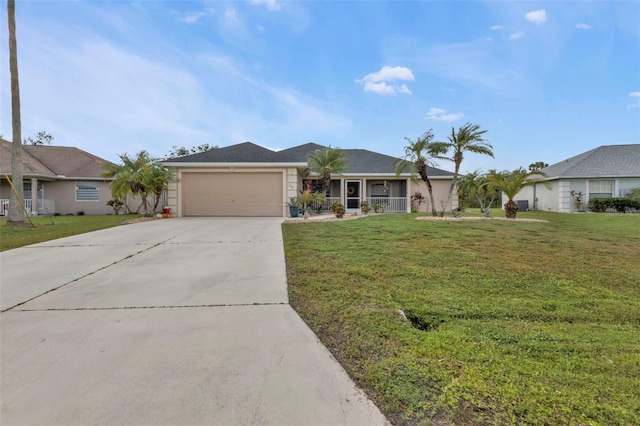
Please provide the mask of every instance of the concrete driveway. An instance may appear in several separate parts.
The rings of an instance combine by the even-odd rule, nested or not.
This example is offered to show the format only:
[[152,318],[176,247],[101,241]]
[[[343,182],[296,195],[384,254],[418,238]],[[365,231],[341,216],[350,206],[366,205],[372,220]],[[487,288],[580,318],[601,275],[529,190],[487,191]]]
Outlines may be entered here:
[[100,424],[161,425],[374,425],[387,423],[375,405],[355,386],[346,373],[288,304],[280,219],[258,218],[193,218],[155,221],[113,228],[0,253],[1,357],[1,425]]

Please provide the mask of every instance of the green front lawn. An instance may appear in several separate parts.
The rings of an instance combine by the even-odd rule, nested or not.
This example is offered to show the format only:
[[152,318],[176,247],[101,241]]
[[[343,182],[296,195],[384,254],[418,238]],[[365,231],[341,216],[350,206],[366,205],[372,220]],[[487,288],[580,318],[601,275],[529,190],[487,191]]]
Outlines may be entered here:
[[44,217],[40,216],[31,218],[36,227],[31,226],[27,219],[24,226],[17,227],[12,225],[7,225],[5,217],[0,219],[0,251],[3,251],[28,245],[74,235],[112,227],[120,225],[127,220],[138,217],[138,215],[105,215],[101,216],[62,216]]
[[[534,212],[518,214],[518,218],[547,219],[550,223],[533,223],[493,221],[461,222],[415,221],[416,215],[380,215],[351,221],[283,224],[290,302],[357,382],[394,424],[442,424],[623,425],[640,424],[640,219],[640,215],[574,215]],[[410,321],[402,320],[400,309]]]

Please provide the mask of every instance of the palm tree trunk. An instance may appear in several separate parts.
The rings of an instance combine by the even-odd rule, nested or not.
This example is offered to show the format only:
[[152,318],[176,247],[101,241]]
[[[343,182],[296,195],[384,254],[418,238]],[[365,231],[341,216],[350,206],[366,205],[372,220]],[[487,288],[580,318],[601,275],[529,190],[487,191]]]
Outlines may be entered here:
[[11,178],[18,193],[18,197],[12,190],[10,194],[9,208],[7,222],[25,222],[24,210],[21,204],[24,198],[23,187],[22,148],[20,102],[19,79],[18,71],[16,29],[15,16],[15,0],[8,0],[7,4],[8,16],[9,40],[10,73],[12,120],[12,148],[11,171]]
[[161,200],[162,194],[162,188],[158,189],[156,188],[154,195],[155,196],[155,200],[153,208],[154,213],[156,211]]
[[448,197],[446,202],[442,208],[442,210],[439,217],[443,217],[446,209],[446,207],[452,200],[452,195],[457,183],[457,180],[459,172],[460,165],[461,164],[456,161],[454,172],[454,173],[448,194]]
[[427,173],[427,165],[425,161],[416,161],[416,169],[418,174],[425,183],[430,197],[432,216],[435,217],[437,216],[437,211],[435,206],[435,202],[433,193],[433,189]]
[[505,209],[505,214],[506,218],[511,219],[515,219],[518,210],[518,206],[517,205],[513,200],[510,200],[504,205]]
[[435,217],[438,215],[436,210],[434,197],[433,193],[433,189],[429,179],[427,178],[426,180],[422,179],[426,182],[427,187],[430,198],[432,212],[432,216]]
[[149,205],[146,192],[142,192],[140,193],[141,195],[142,205],[144,209],[144,214],[147,215],[150,213],[149,209]]

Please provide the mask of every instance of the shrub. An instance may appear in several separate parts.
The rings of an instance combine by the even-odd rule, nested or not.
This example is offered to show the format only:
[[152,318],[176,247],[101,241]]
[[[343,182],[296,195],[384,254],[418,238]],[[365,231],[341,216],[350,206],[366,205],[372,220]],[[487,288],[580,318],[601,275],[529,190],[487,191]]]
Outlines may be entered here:
[[635,209],[640,209],[640,200],[636,200],[629,198],[594,198],[589,201],[589,207],[591,211],[598,212],[604,212],[608,209],[614,209],[618,212],[624,212],[628,209],[634,208]]
[[371,209],[371,208],[368,201],[364,201],[360,202],[360,207],[363,214],[367,214]]
[[341,218],[344,216],[346,209],[345,211],[345,206],[341,203],[337,201],[334,201],[330,207],[330,211],[335,214],[336,218]]
[[118,198],[114,198],[116,199],[110,199],[107,203],[107,205],[111,206],[114,210],[115,214],[117,215],[119,211],[120,210],[124,207],[125,203],[124,201]]
[[385,209],[386,208],[390,205],[388,204],[374,204],[373,207],[375,213],[384,213]]
[[418,190],[411,195],[411,203],[412,209],[411,207],[412,212],[418,212],[420,204],[427,202],[424,196]]

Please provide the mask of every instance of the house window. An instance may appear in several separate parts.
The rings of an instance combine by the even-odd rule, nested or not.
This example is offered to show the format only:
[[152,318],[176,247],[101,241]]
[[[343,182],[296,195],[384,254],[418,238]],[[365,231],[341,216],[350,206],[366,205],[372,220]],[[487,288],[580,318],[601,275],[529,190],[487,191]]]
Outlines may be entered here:
[[375,183],[377,184],[372,184],[370,190],[370,195],[373,197],[389,197],[389,187],[388,187],[381,183]]
[[[23,198],[27,200],[32,198],[32,188],[31,181],[24,181],[23,184]],[[37,199],[43,199],[43,183],[39,181],[38,180],[37,187]]]
[[589,199],[598,198],[606,198],[613,197],[613,192],[614,182],[610,180],[599,180],[597,181],[589,181]]
[[76,181],[76,201],[99,201],[99,193],[98,182],[84,181]]

